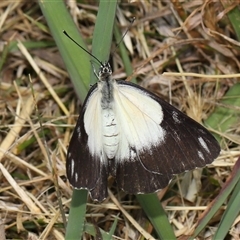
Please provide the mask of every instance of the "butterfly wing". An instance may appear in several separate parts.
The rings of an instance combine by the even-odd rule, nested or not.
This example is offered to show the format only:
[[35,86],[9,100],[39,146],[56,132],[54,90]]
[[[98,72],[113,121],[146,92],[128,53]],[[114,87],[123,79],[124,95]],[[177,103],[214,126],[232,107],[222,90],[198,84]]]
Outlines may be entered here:
[[[123,133],[123,138],[127,139],[127,143],[120,149],[125,149],[125,154],[121,153],[117,156],[116,163],[116,180],[119,187],[125,191],[132,194],[143,193],[150,193],[156,191],[165,187],[174,175],[186,171],[209,164],[219,155],[220,149],[218,142],[215,139],[204,127],[155,95],[136,85],[128,82],[118,81],[117,83],[118,93],[115,97],[117,106],[121,113],[117,114]],[[127,125],[124,124],[127,118]]]
[[134,84],[123,81],[113,81],[114,111],[119,131],[119,145],[117,153],[114,159],[107,159],[103,149],[102,114],[101,99],[102,95],[101,90],[97,89],[97,83],[92,87],[85,101],[70,143],[67,156],[67,175],[70,182],[74,188],[81,189],[88,189],[93,200],[102,201],[107,195],[107,178],[110,172],[114,177],[115,175],[118,186],[125,191],[132,194],[143,193],[150,193],[165,187],[174,175],[186,171],[191,170],[197,167],[202,167],[212,162],[219,154],[220,148],[217,142],[211,134],[202,126],[153,94]]
[[[90,193],[92,199],[95,200],[101,201],[107,197],[107,179],[108,175],[107,171],[106,166],[103,162],[103,154],[100,156],[92,155],[89,150],[89,140],[88,135],[85,130],[85,124],[92,124],[92,129],[97,131],[99,127],[98,123],[99,119],[97,118],[101,117],[101,113],[98,106],[98,97],[97,84],[95,84],[90,90],[83,105],[82,110],[79,117],[72,137],[69,146],[67,155],[66,166],[66,170],[69,181],[72,186],[77,189],[87,189]],[[87,108],[89,112],[88,115],[89,119],[84,122],[84,118]]]

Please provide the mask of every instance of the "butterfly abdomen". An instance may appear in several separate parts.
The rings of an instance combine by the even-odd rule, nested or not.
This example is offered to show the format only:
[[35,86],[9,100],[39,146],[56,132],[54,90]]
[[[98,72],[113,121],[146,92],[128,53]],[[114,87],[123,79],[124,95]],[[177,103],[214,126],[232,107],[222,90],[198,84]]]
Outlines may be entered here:
[[102,124],[103,150],[106,155],[108,159],[113,159],[116,155],[119,145],[119,128],[114,109],[113,89],[112,82],[108,81],[104,81],[100,84],[102,84],[102,90],[101,88],[102,96],[101,100],[102,116]]
[[102,130],[103,136],[103,149],[108,158],[109,159],[113,159],[116,155],[117,149],[118,151],[119,141],[119,131],[115,115],[112,109],[104,109],[102,113],[103,115],[102,114],[103,132]]

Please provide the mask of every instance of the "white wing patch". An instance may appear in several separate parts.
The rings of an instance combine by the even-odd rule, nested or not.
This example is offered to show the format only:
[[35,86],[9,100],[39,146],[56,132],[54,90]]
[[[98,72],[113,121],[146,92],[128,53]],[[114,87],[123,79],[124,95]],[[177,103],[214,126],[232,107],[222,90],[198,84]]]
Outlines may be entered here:
[[78,182],[78,172],[75,172],[75,182]]
[[150,150],[152,146],[156,146],[157,145],[164,140],[165,135],[165,131],[160,125],[163,119],[163,112],[161,107],[158,102],[153,99],[141,90],[135,87],[128,85],[118,84],[114,81],[113,85],[114,89],[114,96],[115,102],[114,104],[117,122],[118,122],[120,131],[119,140],[119,149],[116,155],[116,159],[129,159],[129,147],[134,147],[137,152],[146,149]]
[[[71,165],[71,177],[73,177],[74,173],[75,166],[75,162],[73,158],[71,158],[71,163],[70,161]],[[70,153],[68,157],[70,157],[71,154]]]
[[81,136],[81,129],[79,125],[77,128],[78,137],[80,140]]
[[200,151],[198,151],[198,155],[200,159],[201,158],[203,161],[204,159],[204,157],[202,152]]
[[180,124],[181,122],[181,121],[177,112],[175,111],[173,111],[172,117],[174,121],[176,124]]
[[210,153],[210,151],[206,143],[203,139],[202,137],[198,137],[198,140],[201,145],[206,152]]
[[101,155],[103,148],[103,143],[102,138],[103,136],[101,127],[102,125],[102,117],[101,100],[102,96],[101,89],[102,85],[98,83],[98,86],[92,93],[89,97],[87,102],[85,106],[86,110],[84,116],[84,120],[83,118],[85,130],[88,136],[88,145],[90,153],[94,156],[96,155],[99,156]]
[[153,99],[145,92],[137,88],[130,85],[117,84],[115,80],[113,80],[113,101],[107,109],[102,109],[101,105],[102,93],[101,91],[103,82],[99,82],[95,91],[90,95],[86,104],[86,110],[84,116],[84,120],[85,130],[88,136],[88,145],[90,153],[94,156],[101,156],[103,151],[109,160],[115,157],[115,158],[120,161],[124,159],[133,159],[135,154],[130,148],[134,148],[137,152],[151,149],[151,147],[159,145],[162,140],[163,142],[166,133],[160,125],[163,119],[163,112],[159,103]]

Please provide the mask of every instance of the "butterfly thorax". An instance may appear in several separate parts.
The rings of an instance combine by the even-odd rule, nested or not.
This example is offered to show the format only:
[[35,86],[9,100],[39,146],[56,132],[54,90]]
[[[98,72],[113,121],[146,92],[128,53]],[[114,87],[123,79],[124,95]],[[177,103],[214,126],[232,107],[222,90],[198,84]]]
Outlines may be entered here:
[[113,80],[109,77],[109,78],[104,80],[104,81],[99,82],[98,85],[101,85],[101,94],[102,92],[101,101],[101,108],[103,109],[107,109],[112,108],[113,103],[114,105],[113,90],[113,83],[112,85]]

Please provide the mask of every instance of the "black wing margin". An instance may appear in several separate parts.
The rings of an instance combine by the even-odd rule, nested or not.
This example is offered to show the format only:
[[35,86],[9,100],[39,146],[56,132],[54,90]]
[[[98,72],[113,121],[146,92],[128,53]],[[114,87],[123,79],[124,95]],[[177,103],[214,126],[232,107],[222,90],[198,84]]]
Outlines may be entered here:
[[88,136],[84,128],[84,115],[86,107],[86,102],[88,98],[96,87],[95,84],[89,92],[83,105],[81,113],[79,117],[70,142],[67,155],[66,165],[66,169],[67,177],[71,185],[76,189],[87,189],[90,193],[92,199],[98,201],[103,201],[107,196],[107,176],[108,178],[106,167],[100,160],[100,156],[92,156],[89,151],[88,144]]

